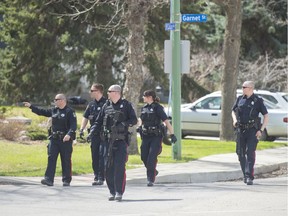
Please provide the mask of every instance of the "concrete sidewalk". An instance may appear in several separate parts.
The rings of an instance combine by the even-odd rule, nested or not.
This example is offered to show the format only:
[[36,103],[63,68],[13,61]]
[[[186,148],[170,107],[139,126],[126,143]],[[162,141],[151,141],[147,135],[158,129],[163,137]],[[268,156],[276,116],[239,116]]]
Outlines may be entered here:
[[[205,183],[239,179],[243,177],[236,153],[231,153],[227,154],[224,154],[208,156],[197,160],[186,163],[160,164],[157,165],[157,170],[160,172],[156,178],[155,184],[160,183]],[[257,150],[256,155],[255,174],[261,174],[280,169],[283,165],[287,168],[288,147],[283,147],[281,148],[262,150]],[[127,170],[127,185],[132,184],[146,184],[146,170],[144,166],[136,169]],[[40,184],[40,182],[43,177],[6,177],[0,176],[0,184]],[[93,178],[94,178],[92,174],[76,176],[74,175],[70,186],[79,185],[91,185]],[[62,186],[61,177],[56,177],[54,183],[55,186]]]

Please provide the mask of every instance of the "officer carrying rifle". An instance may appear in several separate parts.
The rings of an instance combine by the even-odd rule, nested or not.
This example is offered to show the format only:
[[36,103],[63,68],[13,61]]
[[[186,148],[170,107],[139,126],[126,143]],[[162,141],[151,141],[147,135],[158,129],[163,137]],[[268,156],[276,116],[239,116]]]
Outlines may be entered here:
[[103,106],[95,122],[91,128],[90,134],[88,135],[88,139],[100,133],[101,140],[106,140],[107,145],[106,149],[105,158],[106,167],[105,171],[107,184],[110,194],[108,198],[109,202],[110,201],[116,200],[121,202],[123,194],[125,190],[126,180],[126,171],[125,166],[127,161],[128,155],[127,149],[128,143],[128,139],[129,133],[128,128],[131,127],[137,123],[137,119],[135,111],[131,103],[126,100],[121,98],[121,87],[118,85],[111,85],[108,90],[108,100]]
[[[243,95],[239,96],[235,102],[232,109],[232,113],[233,125],[236,129],[237,134],[236,147],[236,153],[237,153],[243,175],[243,180],[245,184],[249,185],[253,185],[254,175],[254,167],[256,155],[256,150],[258,142],[268,122],[268,113],[262,98],[258,96],[253,93],[254,87],[254,81],[245,81],[242,86]],[[261,119],[258,117],[260,112],[264,118],[261,126]]]
[[23,102],[24,106],[29,107],[35,114],[53,118],[52,119],[52,124],[49,133],[48,156],[48,164],[46,170],[44,179],[41,180],[41,184],[49,186],[53,186],[57,160],[57,159],[60,152],[60,156],[62,165],[62,178],[63,186],[69,186],[72,179],[72,167],[71,163],[72,149],[72,143],[76,136],[75,132],[77,128],[77,122],[76,115],[73,109],[67,106],[67,100],[64,94],[57,94],[54,99],[55,107],[50,109],[42,109],[30,104],[29,102]]

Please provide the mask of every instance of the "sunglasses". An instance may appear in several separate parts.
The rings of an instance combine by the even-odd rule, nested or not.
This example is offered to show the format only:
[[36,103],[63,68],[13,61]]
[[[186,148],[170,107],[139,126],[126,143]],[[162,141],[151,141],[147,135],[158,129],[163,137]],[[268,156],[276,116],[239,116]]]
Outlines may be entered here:
[[55,98],[54,101],[58,101],[63,99]]
[[111,91],[113,90],[109,91],[108,89],[108,93],[115,92],[119,92],[117,91]]
[[242,87],[243,89],[248,88],[249,88],[251,87],[243,86]]
[[90,92],[97,92],[99,90],[90,90]]

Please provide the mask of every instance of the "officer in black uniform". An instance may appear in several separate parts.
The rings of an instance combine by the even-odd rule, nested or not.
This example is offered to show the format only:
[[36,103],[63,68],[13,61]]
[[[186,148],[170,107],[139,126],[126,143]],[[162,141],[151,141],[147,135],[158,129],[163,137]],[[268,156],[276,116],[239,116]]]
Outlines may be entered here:
[[52,119],[52,125],[50,129],[49,136],[50,141],[48,145],[48,163],[45,174],[45,178],[41,180],[41,183],[48,186],[53,186],[57,160],[59,153],[61,158],[62,168],[62,178],[63,186],[69,186],[72,179],[72,171],[71,158],[73,149],[72,148],[72,144],[75,137],[75,132],[77,128],[77,123],[76,116],[74,110],[67,106],[67,100],[64,94],[56,94],[54,101],[56,106],[51,109],[43,109],[32,105],[28,102],[24,102],[25,106],[30,108],[35,114],[53,118]]
[[161,153],[162,149],[162,139],[166,129],[162,122],[164,122],[168,129],[171,135],[171,142],[174,143],[178,140],[174,134],[173,129],[163,108],[159,103],[159,97],[156,97],[155,91],[151,90],[146,90],[143,95],[143,99],[146,104],[141,109],[140,123],[141,127],[136,130],[140,132],[142,140],[141,149],[141,159],[146,167],[147,181],[148,181],[147,186],[153,186],[155,180],[155,176],[159,173],[156,169],[157,161],[157,156]]
[[111,85],[108,90],[108,96],[109,100],[104,105],[99,114],[94,124],[91,129],[88,139],[89,139],[96,134],[100,133],[100,136],[106,139],[108,144],[107,149],[107,153],[105,153],[106,182],[110,192],[109,201],[115,200],[120,201],[122,200],[122,196],[125,190],[126,180],[126,172],[125,167],[128,157],[127,151],[128,141],[128,137],[129,133],[128,128],[136,124],[137,123],[137,119],[135,111],[131,103],[126,100],[121,98],[121,87],[118,85]]
[[[239,96],[236,101],[232,109],[233,126],[236,128],[237,133],[236,152],[238,156],[242,172],[244,176],[243,181],[248,185],[253,185],[254,175],[254,168],[257,144],[260,137],[268,122],[268,113],[262,99],[253,93],[254,87],[254,81],[245,81],[242,86],[243,95]],[[260,112],[264,118],[261,126],[261,119],[258,117]]]
[[[91,87],[90,91],[92,100],[87,106],[85,112],[84,112],[79,134],[81,139],[83,139],[84,134],[84,130],[89,120],[91,126],[93,125],[102,107],[106,102],[107,98],[103,97],[104,86],[102,84],[96,83],[91,86]],[[104,179],[105,181],[104,174],[104,159],[103,154],[105,145],[102,141],[101,143],[100,134],[96,136],[91,137],[91,150],[92,162],[92,166],[94,173],[94,181],[91,185],[103,185]],[[89,128],[88,131],[90,131]]]

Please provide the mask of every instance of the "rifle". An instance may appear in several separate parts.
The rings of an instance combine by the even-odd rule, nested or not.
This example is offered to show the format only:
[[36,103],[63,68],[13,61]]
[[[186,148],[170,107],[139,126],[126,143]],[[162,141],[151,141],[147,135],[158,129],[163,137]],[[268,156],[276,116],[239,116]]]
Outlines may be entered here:
[[108,142],[107,162],[107,168],[109,168],[113,163],[113,147],[114,143],[118,137],[118,130],[116,125],[121,114],[121,112],[116,112],[114,115],[113,121],[113,125],[111,127],[110,133],[107,134]]

